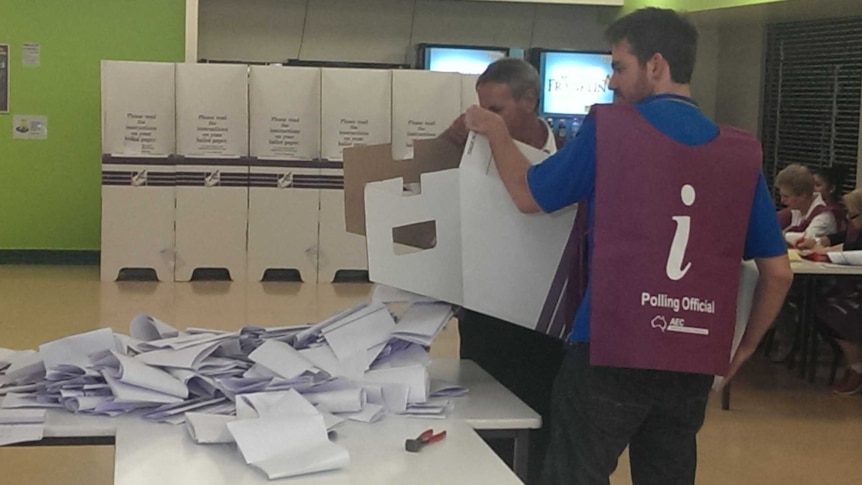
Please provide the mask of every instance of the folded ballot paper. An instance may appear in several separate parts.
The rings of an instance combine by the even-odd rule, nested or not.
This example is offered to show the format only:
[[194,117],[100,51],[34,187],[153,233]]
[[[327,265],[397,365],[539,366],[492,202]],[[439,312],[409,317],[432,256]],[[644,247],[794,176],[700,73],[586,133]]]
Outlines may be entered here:
[[838,252],[832,252],[826,253],[830,261],[835,264],[846,265],[851,265],[858,266],[862,265],[862,251],[842,251]]
[[139,314],[130,322],[130,335],[117,334],[106,328],[58,339],[40,346],[38,351],[0,349],[0,444],[41,439],[45,409],[54,408],[80,414],[115,416],[133,412],[142,419],[185,425],[192,439],[199,444],[235,442],[246,461],[274,479],[346,467],[350,460],[346,449],[328,440],[328,432],[347,419],[372,425],[390,414],[424,417],[445,417],[452,407],[451,398],[467,391],[459,388],[430,383],[427,367],[430,363],[428,348],[453,315],[452,306],[393,288],[379,288],[370,302],[360,303],[318,323],[300,326],[266,328],[248,325],[235,332],[196,328],[179,330],[151,315]]

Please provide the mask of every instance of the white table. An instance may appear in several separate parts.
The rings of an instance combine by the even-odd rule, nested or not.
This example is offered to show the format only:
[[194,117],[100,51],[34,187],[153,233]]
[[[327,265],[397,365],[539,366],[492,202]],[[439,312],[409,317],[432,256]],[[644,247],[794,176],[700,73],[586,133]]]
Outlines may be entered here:
[[484,438],[513,438],[514,444],[513,469],[520,478],[525,479],[527,475],[529,440],[529,430],[541,428],[541,416],[524,403],[474,362],[469,360],[439,359],[434,360],[430,368],[431,378],[461,385],[469,389],[469,395],[454,399],[454,409],[452,417],[461,419],[471,426]]
[[[462,361],[455,359],[435,359],[429,369],[431,379],[464,386],[470,389],[469,395],[453,398],[454,408],[452,415],[446,421],[434,420],[437,424],[461,421],[465,422],[484,438],[513,438],[515,445],[513,467],[516,474],[523,479],[527,475],[529,430],[541,428],[541,417],[513,394],[472,361]],[[112,418],[73,414],[65,411],[51,409],[47,414],[44,440],[33,445],[82,445],[117,444],[117,457],[120,453],[118,428],[133,427],[142,420],[137,417],[129,415]],[[375,430],[380,423],[375,423],[370,429]],[[173,427],[180,430],[185,432],[182,427]]]
[[[384,420],[370,425],[349,421],[336,428],[336,442],[347,448],[350,454],[350,464],[343,469],[270,481],[263,472],[246,464],[235,445],[198,445],[192,442],[184,428],[144,422],[125,422],[117,429],[114,484],[119,485],[248,485],[278,483],[302,485],[347,485],[410,484],[422,485],[459,484],[519,484],[520,480],[465,422],[456,419],[428,420],[388,416]],[[446,430],[448,434],[444,440],[427,446],[415,454],[404,451],[404,441],[433,426],[435,431]]]
[[[813,304],[816,298],[816,290],[817,284],[820,279],[831,277],[862,277],[862,266],[847,266],[801,260],[803,261],[791,261],[791,268],[795,276],[801,277],[803,295],[800,313],[799,332],[797,336],[798,347],[800,359],[799,377],[805,377],[807,372],[807,377],[810,382],[814,381],[816,370],[816,361],[817,341],[814,320],[815,316]],[[797,345],[795,341],[793,353],[796,351]],[[795,359],[791,357],[788,362],[793,363]]]

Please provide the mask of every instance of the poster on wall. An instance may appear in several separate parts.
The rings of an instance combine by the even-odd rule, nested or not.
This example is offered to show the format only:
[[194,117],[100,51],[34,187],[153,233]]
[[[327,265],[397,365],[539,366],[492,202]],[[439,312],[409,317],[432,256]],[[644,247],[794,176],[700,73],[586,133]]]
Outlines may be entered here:
[[9,44],[0,44],[0,113],[8,113],[9,109]]
[[44,140],[48,138],[48,121],[46,116],[22,115],[14,115],[12,128],[13,134],[13,138],[19,139]]

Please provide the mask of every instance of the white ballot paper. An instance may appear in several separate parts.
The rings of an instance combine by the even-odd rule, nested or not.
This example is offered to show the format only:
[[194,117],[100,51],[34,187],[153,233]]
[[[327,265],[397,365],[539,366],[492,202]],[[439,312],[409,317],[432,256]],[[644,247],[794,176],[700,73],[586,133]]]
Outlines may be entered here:
[[829,252],[827,255],[832,263],[843,265],[862,265],[862,251],[841,251],[839,252]]
[[61,367],[66,368],[77,368],[83,373],[90,365],[89,356],[100,351],[111,350],[117,350],[117,345],[113,335],[113,331],[109,327],[60,339],[39,346],[39,353],[43,359],[49,380],[58,374],[57,369]]
[[232,443],[234,440],[227,427],[227,423],[238,420],[236,416],[213,414],[188,412],[185,413],[187,429],[191,437],[196,443],[201,444]]
[[150,341],[176,337],[179,335],[178,330],[166,323],[152,316],[143,313],[135,316],[130,323],[130,336],[141,341]]
[[274,418],[267,418],[240,420],[226,424],[246,462],[262,470],[271,479],[281,478],[341,468],[349,465],[349,454],[345,448],[329,441],[323,417],[319,415],[294,415]]
[[43,408],[34,410],[26,409],[4,409],[0,411],[0,446],[15,443],[41,440],[43,436],[45,416],[46,412]]

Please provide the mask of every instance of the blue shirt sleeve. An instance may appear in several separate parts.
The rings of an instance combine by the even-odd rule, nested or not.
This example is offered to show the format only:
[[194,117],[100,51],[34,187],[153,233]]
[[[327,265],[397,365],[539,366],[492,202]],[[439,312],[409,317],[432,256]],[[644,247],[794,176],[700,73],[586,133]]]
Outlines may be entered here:
[[587,198],[594,192],[596,163],[596,122],[592,116],[588,116],[584,121],[576,137],[558,152],[539,164],[533,166],[528,170],[527,180],[530,191],[534,199],[542,210],[547,213],[553,212]]
[[744,259],[773,257],[786,254],[787,249],[776,214],[776,209],[770,194],[764,177],[761,172],[755,193],[745,242]]

